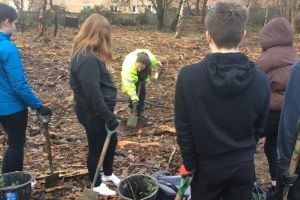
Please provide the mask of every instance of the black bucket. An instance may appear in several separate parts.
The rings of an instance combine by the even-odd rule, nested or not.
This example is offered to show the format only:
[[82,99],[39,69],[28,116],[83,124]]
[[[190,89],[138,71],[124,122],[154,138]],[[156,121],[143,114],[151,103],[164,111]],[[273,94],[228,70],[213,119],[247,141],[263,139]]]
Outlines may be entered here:
[[31,182],[33,181],[34,177],[30,174],[25,172],[19,171],[15,172],[7,173],[0,175],[0,200],[30,200],[31,198]]
[[158,184],[156,180],[152,177],[147,175],[141,174],[134,174],[129,176],[123,180],[119,183],[117,188],[117,192],[121,198],[121,199],[126,200],[154,200],[156,199],[156,195],[158,191]]

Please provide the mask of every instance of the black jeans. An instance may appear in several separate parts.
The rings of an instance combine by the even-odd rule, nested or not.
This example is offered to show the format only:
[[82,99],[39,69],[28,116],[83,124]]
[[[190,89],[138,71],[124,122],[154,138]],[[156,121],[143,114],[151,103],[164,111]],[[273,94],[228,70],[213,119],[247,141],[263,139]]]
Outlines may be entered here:
[[191,192],[192,200],[217,200],[221,198],[223,200],[249,200],[251,195],[252,187],[253,189],[254,177],[253,173],[254,171],[254,161],[249,161],[236,165],[214,170],[197,170],[194,176],[193,180],[191,184]]
[[28,119],[28,111],[29,110],[25,109],[21,111],[10,115],[4,116],[0,116],[0,122],[2,125],[8,137],[7,144],[8,144],[8,148],[6,150],[4,154],[2,166],[2,174],[17,171],[22,171],[23,169],[24,152],[24,148],[26,137],[26,130]]
[[272,180],[275,181],[277,176],[278,171],[277,156],[277,145],[278,131],[280,116],[281,111],[269,111],[264,129],[264,131],[261,137],[265,137],[264,150],[266,156],[268,161],[270,175]]
[[[107,133],[105,127],[105,121],[99,117],[86,114],[84,111],[75,108],[75,110],[78,120],[84,127],[86,131],[88,142],[88,147],[87,164],[90,180],[93,181],[94,176],[100,156],[106,137]],[[104,159],[102,168],[105,175],[111,175],[113,171],[113,163],[117,141],[117,132],[111,136],[109,145]],[[96,181],[95,186],[99,186],[101,183],[101,176],[99,176]]]
[[[139,103],[137,109],[138,112],[143,112],[144,110],[146,94],[146,82],[144,81],[138,80],[136,84],[135,83],[136,87],[136,92],[138,96],[139,100]],[[129,106],[127,107],[132,108],[133,108],[132,102],[129,96]],[[140,86],[140,90],[139,88]]]

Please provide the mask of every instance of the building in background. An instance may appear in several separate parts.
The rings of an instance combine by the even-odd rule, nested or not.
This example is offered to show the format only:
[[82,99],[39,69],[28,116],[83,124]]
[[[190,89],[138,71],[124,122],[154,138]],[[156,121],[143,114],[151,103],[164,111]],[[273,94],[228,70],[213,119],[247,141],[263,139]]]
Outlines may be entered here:
[[[54,5],[58,5],[59,6],[64,7],[71,12],[80,12],[84,8],[91,8],[97,5],[102,6],[109,10],[116,12],[127,13],[132,13],[136,14],[145,12],[146,9],[149,9],[152,13],[156,13],[153,3],[149,0],[52,0]],[[277,0],[233,0],[236,2],[241,3],[245,5],[250,7],[259,5],[265,7],[278,4]],[[29,7],[32,11],[40,9],[40,0],[23,0],[24,4],[24,10],[28,10]],[[178,7],[180,0],[173,0],[170,6],[175,8]],[[2,0],[0,1],[10,5],[16,7],[14,4],[14,0]],[[209,7],[213,6],[218,0],[207,0],[207,6]],[[190,5],[192,8],[196,6],[190,1]],[[156,2],[156,0],[153,1]]]

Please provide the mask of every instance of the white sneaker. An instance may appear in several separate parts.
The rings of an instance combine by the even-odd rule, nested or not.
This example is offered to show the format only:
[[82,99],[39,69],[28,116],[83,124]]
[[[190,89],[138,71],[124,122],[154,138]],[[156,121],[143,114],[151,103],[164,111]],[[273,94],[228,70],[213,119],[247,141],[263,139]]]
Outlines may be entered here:
[[115,196],[117,193],[113,190],[112,190],[109,188],[108,188],[106,184],[102,183],[101,184],[101,185],[97,187],[95,187],[94,186],[93,191],[97,192],[101,195],[108,196]]
[[36,183],[36,179],[35,179],[31,181],[31,187],[33,190],[35,186],[37,182]]
[[102,181],[105,182],[110,182],[108,181],[115,183],[113,184],[118,185],[121,180],[116,176],[113,174],[109,176],[103,175],[102,176]]

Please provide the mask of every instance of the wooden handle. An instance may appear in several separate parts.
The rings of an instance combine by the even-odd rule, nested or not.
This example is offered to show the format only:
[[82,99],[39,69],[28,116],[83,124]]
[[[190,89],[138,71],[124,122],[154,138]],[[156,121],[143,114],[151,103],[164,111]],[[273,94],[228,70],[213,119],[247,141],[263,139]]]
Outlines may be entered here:
[[100,168],[101,168],[106,154],[110,141],[110,137],[106,137],[106,139],[104,143],[102,151],[100,157],[100,159],[99,159],[97,167]]
[[182,200],[182,197],[181,196],[177,194],[174,200]]
[[[295,145],[295,146],[291,159],[290,164],[288,170],[289,175],[293,175],[295,172],[297,168],[299,162],[300,150],[300,119],[299,117],[297,124],[297,134],[298,132],[297,139]],[[283,200],[287,200],[288,193],[289,191],[289,187],[284,187],[283,194]]]
[[44,129],[43,127],[43,133],[45,137],[46,141],[46,149],[48,156],[49,165],[51,173],[52,175],[54,171],[53,166],[52,151],[51,147],[51,143],[48,127],[48,125],[43,125]]
[[102,167],[103,162],[109,145],[111,136],[114,132],[113,131],[109,131],[106,127],[107,133],[107,135],[103,146],[99,160],[97,166],[94,176],[92,184],[92,188],[94,187],[98,176],[99,176],[101,167]]

